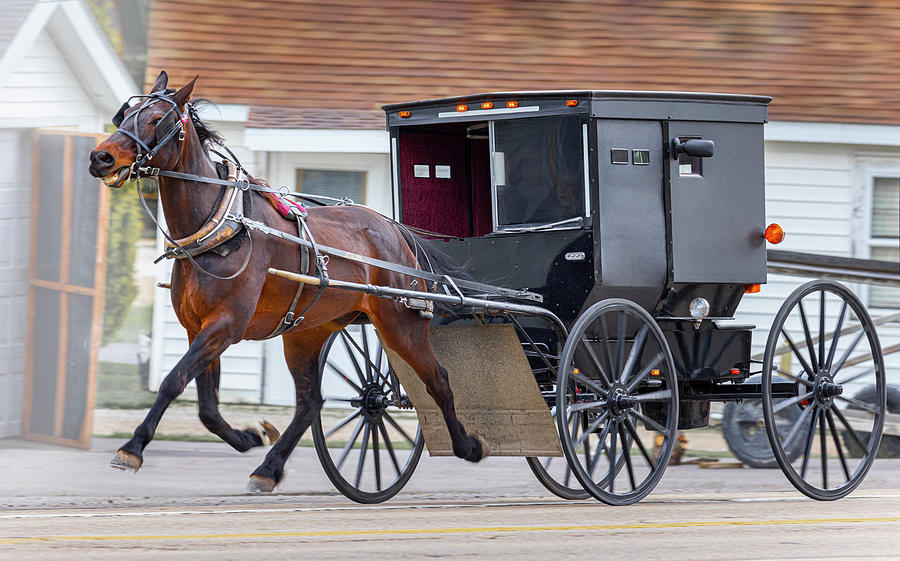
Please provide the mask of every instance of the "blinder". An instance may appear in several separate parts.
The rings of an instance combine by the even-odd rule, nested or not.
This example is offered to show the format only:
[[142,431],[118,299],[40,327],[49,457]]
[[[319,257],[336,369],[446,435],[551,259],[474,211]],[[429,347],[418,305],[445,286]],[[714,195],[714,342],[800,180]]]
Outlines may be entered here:
[[117,128],[119,128],[124,120],[125,113],[130,107],[129,102],[127,101],[122,104],[122,105],[117,112],[112,118],[111,123]]

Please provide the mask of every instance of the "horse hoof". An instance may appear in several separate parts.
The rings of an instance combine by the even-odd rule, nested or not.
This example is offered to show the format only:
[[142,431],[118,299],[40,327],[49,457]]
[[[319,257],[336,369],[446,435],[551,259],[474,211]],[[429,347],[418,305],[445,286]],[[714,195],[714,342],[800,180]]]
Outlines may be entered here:
[[261,423],[263,429],[269,441],[270,446],[276,444],[282,435],[277,428],[266,420],[262,420]]
[[481,461],[490,456],[491,451],[489,446],[485,440],[479,436],[476,436],[481,448]]
[[277,483],[272,479],[255,475],[251,475],[247,487],[247,493],[269,493],[273,491]]
[[109,463],[111,467],[125,471],[131,471],[135,473],[139,470],[142,465],[142,458],[120,449]]

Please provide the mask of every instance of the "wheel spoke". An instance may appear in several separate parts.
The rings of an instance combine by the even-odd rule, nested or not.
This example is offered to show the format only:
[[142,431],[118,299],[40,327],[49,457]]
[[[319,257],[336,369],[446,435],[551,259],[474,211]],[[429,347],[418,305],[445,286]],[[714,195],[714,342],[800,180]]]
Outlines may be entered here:
[[397,475],[401,476],[401,469],[394,450],[389,436],[382,420],[379,420],[378,427],[382,435],[385,447],[388,452],[389,457]]
[[832,415],[830,409],[826,409],[826,418],[828,422],[829,429],[835,444],[840,460],[845,477],[845,481],[850,481],[850,473],[842,447],[838,433],[836,429],[834,420]]
[[[578,340],[586,350],[591,360],[603,381],[607,387],[611,385],[611,377],[606,373],[601,365],[597,356],[590,344],[591,343],[582,337]],[[605,391],[598,386],[594,386],[605,394],[606,395]]]
[[361,385],[366,386],[367,381],[357,360],[350,343],[351,341],[355,347],[355,342],[349,334],[345,330],[341,330],[340,332],[342,340],[348,356],[353,364],[354,368],[356,371]]
[[346,374],[345,372],[330,361],[325,362],[328,367],[335,371],[341,379],[360,394],[362,393],[362,388],[351,380]]
[[853,429],[847,420],[837,407],[833,406],[831,408],[834,412],[838,419],[843,425],[848,432],[852,435],[854,439],[860,447],[864,452],[864,454],[868,454],[868,447],[863,441],[858,434],[855,429]]
[[622,444],[622,448],[631,487],[632,491],[636,489],[636,485],[632,462],[630,455],[630,443],[627,447],[625,444],[627,440],[625,436],[626,430],[621,423],[618,427]]
[[664,426],[646,416],[642,413],[635,409],[630,412],[654,430],[661,433],[666,434],[668,430]]
[[[805,479],[805,476],[809,461],[811,449],[813,443],[818,416],[813,413],[808,431],[806,444],[801,469],[801,478]],[[812,409],[818,409],[815,405],[809,408]]]
[[825,356],[825,340],[826,300],[826,293],[823,289],[820,293],[820,311],[819,324],[818,357],[818,366],[820,372],[824,366]]
[[636,443],[641,453],[652,470],[655,469],[655,463],[647,451],[638,435],[636,428],[629,419],[625,419],[625,424],[626,428]]
[[608,395],[607,390],[598,385],[597,382],[584,375],[579,372],[573,372],[575,371],[569,373],[572,377],[577,379],[584,384],[589,386],[593,389],[597,391],[605,397]]
[[799,361],[804,370],[811,375],[815,372],[809,365],[786,330],[782,327],[781,331],[789,345],[792,351]]
[[373,379],[372,363],[369,359],[370,351],[369,353],[367,330],[364,324],[360,328],[362,343],[361,353],[365,360],[365,364],[367,380],[371,382]]
[[359,489],[366,456],[370,434],[370,424],[366,422],[365,426],[360,451],[355,478],[354,486]]
[[373,458],[373,463],[375,471],[376,490],[381,492],[382,488],[380,462],[380,452],[378,442],[378,430],[376,425],[375,430],[371,430]]
[[611,378],[616,378],[616,374],[622,372],[623,368],[626,325],[626,315],[624,311],[619,311],[618,314],[617,335],[616,348],[616,358],[615,369]]
[[342,451],[336,466],[337,469],[340,470],[362,429],[365,424],[365,418],[361,418],[350,438]]
[[776,414],[792,405],[796,404],[802,401],[807,400],[815,395],[815,392],[812,391],[805,394],[796,396],[792,398],[783,400],[773,407],[773,414]]
[[[374,377],[373,370],[381,376],[380,368],[373,363],[370,358],[367,345],[365,350],[357,344],[355,340],[348,336],[347,338],[349,341],[358,352],[360,356],[364,359],[367,373],[366,381],[369,382],[374,381]],[[363,336],[364,344],[366,340],[364,325],[362,326]]]
[[345,426],[362,413],[362,408],[358,408],[357,410],[349,415],[343,419],[336,425],[330,429],[324,434],[324,438],[326,439]]
[[802,297],[798,302],[798,307],[800,312],[801,322],[803,327],[805,339],[811,362],[814,368],[813,373],[818,373],[819,369],[818,368],[819,361],[816,354],[804,307]]
[[591,459],[589,467],[589,475],[593,480],[593,475],[600,458],[603,456],[603,452],[606,448],[605,441],[610,431],[612,425],[612,421],[608,420],[605,425],[599,436],[598,443],[593,459]]
[[600,317],[601,333],[606,351],[606,361],[610,374],[612,374],[614,370],[613,361],[613,355],[610,346],[610,339],[607,321],[606,314],[602,314]]
[[840,380],[842,381],[835,380],[835,383],[842,385],[848,384],[858,379],[871,374],[874,373],[874,368],[870,369],[867,369],[860,373],[856,374],[845,380]]
[[860,409],[862,409],[876,416],[880,414],[880,411],[871,405],[853,398],[842,396],[844,395],[839,395],[834,398],[848,403],[849,403]]
[[663,352],[658,352],[655,356],[641,372],[637,377],[627,384],[627,389],[630,394],[646,377],[650,375],[653,369],[663,360],[664,356]]
[[825,363],[825,369],[830,372],[832,367],[834,356],[837,348],[838,342],[848,306],[847,301],[843,301],[836,328],[834,332],[829,350],[828,356]]
[[672,389],[666,389],[637,395],[633,398],[638,402],[666,401],[672,397]]
[[608,481],[610,494],[614,494],[614,484],[616,476],[616,442],[618,430],[616,421],[612,421],[614,428],[610,430],[610,446],[607,452],[610,464],[610,473]]
[[865,330],[861,329],[849,347],[845,351],[836,364],[835,364],[830,372],[832,377],[836,376],[842,367],[865,334]]
[[808,387],[813,387],[814,383],[809,380],[805,380],[794,375],[777,368],[774,370],[781,376],[789,379],[792,381],[806,385]]
[[608,417],[608,412],[604,412],[603,414],[599,416],[586,428],[584,432],[574,444],[575,448],[581,445],[588,436]]
[[[572,431],[574,436],[578,434],[578,428],[584,428],[586,417],[581,414],[575,414],[573,420],[573,427]],[[591,452],[590,441],[585,439],[580,440],[584,443],[583,451],[584,453],[585,462],[590,462],[591,456]],[[582,436],[587,435],[589,436],[589,433],[582,432]]]
[[586,410],[595,409],[605,406],[608,403],[604,400],[602,401],[580,402],[567,407],[567,410],[569,413],[573,413]]
[[813,407],[806,407],[803,411],[798,419],[794,423],[789,432],[781,441],[782,448],[789,449],[793,440],[799,432],[801,428],[813,410]]
[[382,417],[387,420],[409,443],[415,446],[415,440],[410,437],[391,416],[385,411]]
[[826,438],[826,426],[824,410],[819,408],[819,431],[822,475],[822,489],[828,489],[827,472],[827,451],[826,447],[827,443]]
[[624,384],[625,383],[635,364],[642,352],[644,347],[649,329],[648,325],[644,323],[639,330],[635,338],[631,351],[630,351],[622,371],[619,381]]

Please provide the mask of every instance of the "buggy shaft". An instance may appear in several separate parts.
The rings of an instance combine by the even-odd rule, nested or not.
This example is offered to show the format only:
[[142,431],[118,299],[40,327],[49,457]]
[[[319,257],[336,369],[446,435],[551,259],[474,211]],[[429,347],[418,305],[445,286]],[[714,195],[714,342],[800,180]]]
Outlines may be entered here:
[[[536,306],[506,302],[500,302],[469,297],[462,295],[456,295],[417,291],[369,284],[356,283],[329,278],[326,286],[365,293],[379,297],[392,299],[409,298],[415,298],[453,305],[483,308],[489,311],[508,312],[542,317],[551,321],[566,336],[568,332],[562,322],[552,311]],[[269,267],[268,273],[278,277],[313,286],[319,286],[323,283],[320,277],[281,270]]]

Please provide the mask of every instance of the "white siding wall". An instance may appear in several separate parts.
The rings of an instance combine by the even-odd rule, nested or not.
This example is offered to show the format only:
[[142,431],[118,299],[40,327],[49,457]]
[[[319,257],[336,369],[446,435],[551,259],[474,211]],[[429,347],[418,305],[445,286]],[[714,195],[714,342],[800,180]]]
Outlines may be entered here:
[[26,318],[29,261],[30,156],[27,131],[17,130],[0,130],[0,169],[7,170],[0,177],[0,238],[6,247],[0,253],[0,437],[16,436],[20,435],[25,362]]
[[[767,223],[776,222],[784,228],[787,236],[781,244],[769,248],[850,257],[868,258],[868,254],[859,254],[857,239],[866,234],[859,229],[870,209],[864,195],[860,163],[866,155],[877,152],[885,159],[900,158],[900,147],[890,149],[861,146],[779,142],[766,142],[766,205]],[[810,279],[770,274],[760,293],[745,295],[736,315],[738,322],[757,325],[753,338],[753,353],[762,352],[768,333],[768,328],[782,303],[792,291]],[[900,323],[877,328],[883,347],[900,341]],[[885,358],[889,382],[900,385],[900,352]],[[866,302],[867,290],[865,284],[845,283]],[[839,305],[834,304],[827,307],[832,326],[836,323]],[[870,310],[874,317],[886,310]]]
[[100,130],[97,112],[62,53],[46,30],[38,36],[28,53],[10,74],[4,79],[0,88],[0,122],[7,121],[27,122],[31,126],[57,126],[72,127],[82,130]]

